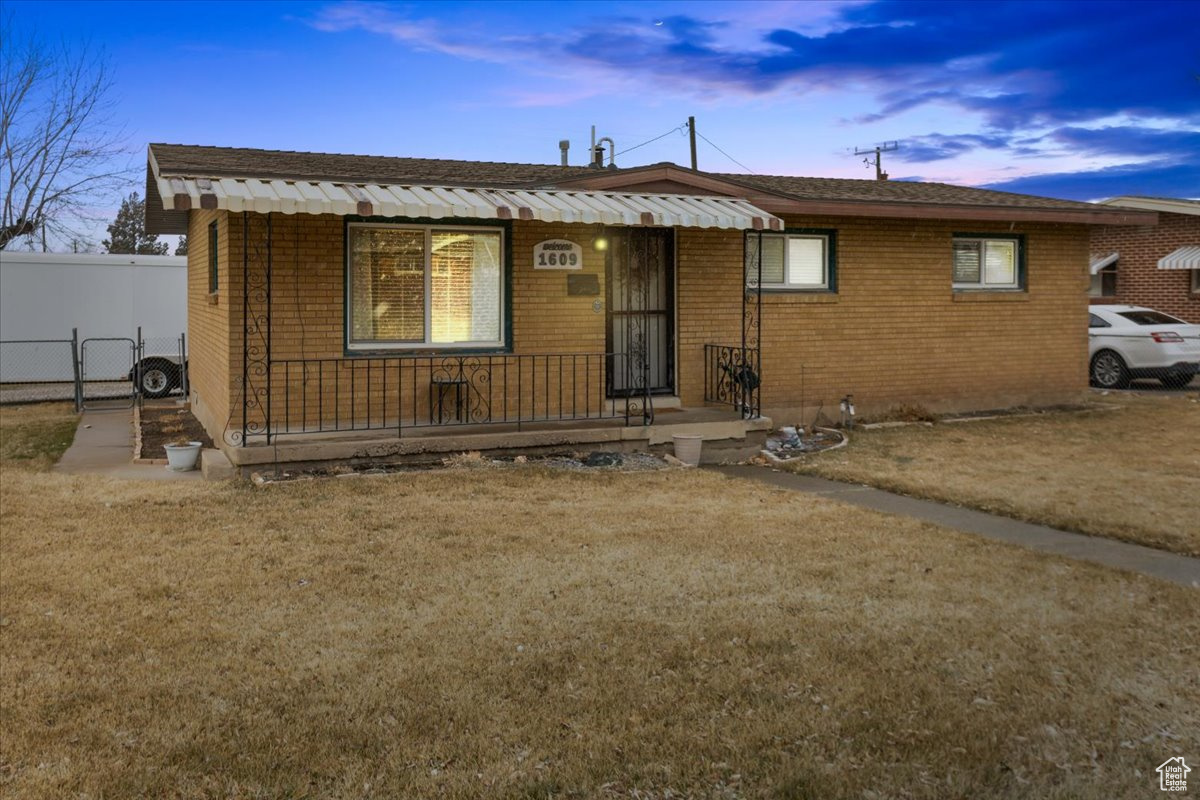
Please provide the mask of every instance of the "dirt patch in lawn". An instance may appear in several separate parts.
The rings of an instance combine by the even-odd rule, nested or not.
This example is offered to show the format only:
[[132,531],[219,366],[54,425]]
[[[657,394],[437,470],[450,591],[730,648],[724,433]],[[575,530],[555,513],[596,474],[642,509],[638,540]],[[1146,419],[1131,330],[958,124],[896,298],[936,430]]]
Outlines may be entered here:
[[1155,767],[1170,756],[1200,753],[1200,593],[1141,577],[1040,555],[798,493],[759,487],[703,471],[592,472],[528,469],[451,469],[362,480],[296,482],[261,491],[244,484],[153,484],[14,469],[5,473],[0,611],[0,794],[13,797],[630,798],[1105,798],[1155,794]]
[[199,422],[188,409],[172,405],[147,405],[140,410],[140,452],[135,456],[145,459],[165,459],[164,446],[182,439],[201,442],[205,448],[213,447],[212,441]]
[[847,448],[789,464],[790,469],[835,479],[864,483],[899,492],[954,503],[1079,532],[1116,538],[1195,556],[1200,554],[1200,403],[1193,396],[1122,397],[1104,397],[1106,409],[1087,412],[1059,412],[972,422],[855,431]]

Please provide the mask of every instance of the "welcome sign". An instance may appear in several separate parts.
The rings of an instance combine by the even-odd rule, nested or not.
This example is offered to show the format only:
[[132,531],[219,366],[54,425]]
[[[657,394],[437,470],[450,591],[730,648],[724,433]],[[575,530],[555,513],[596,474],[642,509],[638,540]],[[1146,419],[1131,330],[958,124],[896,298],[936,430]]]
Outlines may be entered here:
[[583,253],[582,246],[572,241],[560,239],[552,239],[537,243],[534,247],[533,255],[534,269],[578,270],[583,268]]

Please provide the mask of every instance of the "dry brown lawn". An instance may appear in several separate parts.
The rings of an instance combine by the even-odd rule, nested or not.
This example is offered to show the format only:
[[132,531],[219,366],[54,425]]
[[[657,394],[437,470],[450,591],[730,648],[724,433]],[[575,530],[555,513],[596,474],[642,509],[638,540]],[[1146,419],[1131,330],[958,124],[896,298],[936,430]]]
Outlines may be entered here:
[[34,469],[49,469],[72,443],[78,419],[69,403],[47,403],[21,406],[11,406],[0,408],[0,465],[11,465]]
[[975,422],[854,432],[849,447],[809,458],[790,466],[799,471],[954,503],[1079,532],[1116,538],[1200,557],[1200,401],[1195,396],[1103,397],[1103,403],[1117,410],[1058,413]]
[[0,554],[0,796],[28,798],[768,797],[773,798],[1112,798],[1156,795],[1155,767],[1169,756],[1200,754],[1200,593],[1141,577],[1051,558],[824,500],[692,471],[621,474],[472,469],[279,485],[145,484],[40,472],[3,464]]

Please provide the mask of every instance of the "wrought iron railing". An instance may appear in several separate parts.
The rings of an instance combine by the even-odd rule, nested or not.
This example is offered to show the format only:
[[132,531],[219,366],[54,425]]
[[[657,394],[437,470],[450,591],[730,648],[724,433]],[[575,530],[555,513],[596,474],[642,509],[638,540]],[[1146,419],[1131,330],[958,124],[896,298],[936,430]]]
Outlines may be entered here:
[[705,402],[729,405],[747,418],[755,418],[761,415],[761,362],[759,348],[706,344],[705,349]]
[[269,366],[269,393],[263,405],[265,416],[242,440],[262,434],[283,435],[392,429],[402,436],[405,430],[450,425],[514,424],[517,428],[537,422],[619,419],[630,425],[649,424],[653,411],[648,391],[614,388],[638,383],[629,380],[630,356],[622,353],[572,353],[568,354],[483,354],[272,360]]

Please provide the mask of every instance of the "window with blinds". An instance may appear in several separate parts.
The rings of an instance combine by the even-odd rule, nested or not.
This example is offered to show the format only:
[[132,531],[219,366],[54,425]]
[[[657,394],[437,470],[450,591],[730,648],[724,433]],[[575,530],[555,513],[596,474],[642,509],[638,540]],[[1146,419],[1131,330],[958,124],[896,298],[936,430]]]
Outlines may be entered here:
[[1020,289],[1020,240],[1012,238],[997,239],[956,236],[953,243],[952,283],[955,289]]
[[761,240],[761,287],[767,289],[825,290],[830,288],[829,236],[806,234],[766,234],[746,236],[746,271],[747,285],[752,286],[757,282],[759,274],[759,244]]
[[362,224],[348,227],[348,263],[349,347],[363,349],[437,346],[441,347],[500,346],[503,342],[504,291],[501,230],[456,230],[440,228]]

